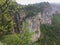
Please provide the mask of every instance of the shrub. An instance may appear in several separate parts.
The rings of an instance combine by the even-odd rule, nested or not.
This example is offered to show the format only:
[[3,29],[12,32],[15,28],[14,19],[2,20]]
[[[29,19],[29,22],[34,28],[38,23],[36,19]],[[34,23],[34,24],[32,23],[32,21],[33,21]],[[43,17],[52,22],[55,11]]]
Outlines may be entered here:
[[28,34],[22,35],[24,34],[11,34],[13,35],[9,35],[5,36],[5,37],[4,41],[3,39],[4,45],[28,45],[30,41],[30,35]]
[[2,45],[4,44],[0,42],[0,45]]
[[4,37],[4,41],[3,39],[4,45],[29,45],[31,41],[31,33],[30,33],[28,28],[23,28],[22,32],[19,34],[15,34],[17,33],[9,35],[5,36]]

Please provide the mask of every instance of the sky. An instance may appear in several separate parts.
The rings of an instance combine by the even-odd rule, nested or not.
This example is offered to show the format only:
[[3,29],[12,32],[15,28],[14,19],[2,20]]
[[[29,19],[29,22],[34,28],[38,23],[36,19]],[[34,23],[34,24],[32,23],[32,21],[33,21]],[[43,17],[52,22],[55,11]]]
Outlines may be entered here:
[[30,4],[38,3],[42,2],[46,2],[55,3],[60,3],[60,0],[16,0],[17,3],[25,5]]

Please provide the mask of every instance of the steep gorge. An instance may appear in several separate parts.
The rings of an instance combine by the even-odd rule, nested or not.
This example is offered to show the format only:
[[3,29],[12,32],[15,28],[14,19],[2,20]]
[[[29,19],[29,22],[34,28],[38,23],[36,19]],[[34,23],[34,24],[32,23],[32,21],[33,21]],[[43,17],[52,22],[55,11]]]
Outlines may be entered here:
[[[24,11],[20,11],[19,13],[16,13],[14,18],[16,25],[14,27],[14,32],[18,32],[22,31],[19,29],[20,27],[23,28],[22,26],[23,24],[22,21],[23,23],[23,19],[29,24],[28,27],[30,32],[33,33],[32,37],[31,38],[32,42],[33,42],[37,41],[41,34],[40,27],[41,24],[51,24],[52,13],[52,9],[49,3],[47,2],[42,2],[44,3],[30,5],[24,7]],[[17,15],[16,16],[16,14],[17,14]],[[16,19],[17,19],[17,20],[16,21]],[[21,23],[22,23],[22,24],[21,25]]]

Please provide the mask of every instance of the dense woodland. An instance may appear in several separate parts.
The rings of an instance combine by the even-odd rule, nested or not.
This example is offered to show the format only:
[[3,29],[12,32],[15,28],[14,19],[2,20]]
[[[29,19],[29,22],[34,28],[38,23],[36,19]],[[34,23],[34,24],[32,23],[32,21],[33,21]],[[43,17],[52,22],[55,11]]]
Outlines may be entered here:
[[[30,33],[29,30],[28,25],[29,25],[26,21],[26,19],[30,18],[37,15],[40,11],[41,15],[43,15],[43,13],[45,13],[51,10],[52,12],[52,9],[50,3],[46,2],[36,3],[36,4],[22,5],[18,4],[14,1],[10,0],[0,0],[0,45],[60,45],[60,13],[57,13],[57,12],[53,14],[52,14],[51,18],[52,16],[51,22],[52,20],[51,24],[40,24],[41,35],[37,41],[36,42],[32,42],[31,39],[31,37],[33,33]],[[26,27],[23,26],[26,25]],[[47,9],[49,10],[46,10]]]

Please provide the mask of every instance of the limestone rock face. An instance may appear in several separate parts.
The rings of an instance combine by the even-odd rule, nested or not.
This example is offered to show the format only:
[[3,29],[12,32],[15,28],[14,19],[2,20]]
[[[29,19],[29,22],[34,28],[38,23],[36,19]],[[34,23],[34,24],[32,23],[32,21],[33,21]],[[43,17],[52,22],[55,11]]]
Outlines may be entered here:
[[43,13],[43,15],[40,13],[37,14],[39,15],[41,24],[51,24],[52,15],[47,14]]
[[31,37],[32,42],[33,42],[37,41],[40,36],[40,19],[39,15],[36,15],[36,16],[26,19],[26,22],[30,23],[29,24],[29,28],[30,32],[34,33],[32,35],[32,39]]
[[31,42],[33,42],[37,41],[41,34],[40,29],[40,24],[51,24],[51,18],[49,14],[48,16],[45,14],[41,15],[41,13],[36,14],[38,15],[25,19],[27,20],[25,21],[29,23],[29,27],[28,25],[29,29],[30,30],[28,31],[33,32],[31,40],[33,41]]

